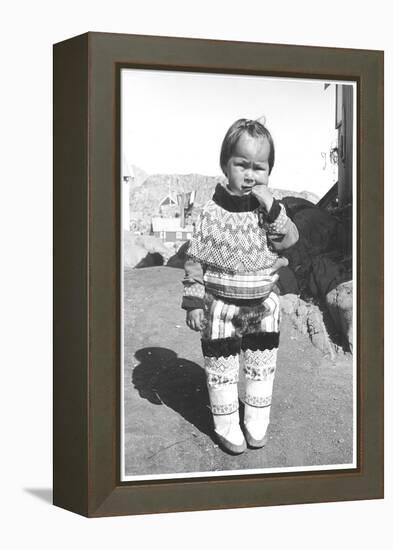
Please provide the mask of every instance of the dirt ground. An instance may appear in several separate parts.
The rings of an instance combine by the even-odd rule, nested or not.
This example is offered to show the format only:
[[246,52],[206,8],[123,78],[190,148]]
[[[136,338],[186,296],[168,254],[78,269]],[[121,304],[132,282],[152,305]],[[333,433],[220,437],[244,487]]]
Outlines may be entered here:
[[247,449],[243,455],[232,456],[220,449],[215,442],[205,383],[199,335],[184,325],[185,313],[180,307],[183,270],[165,267],[126,270],[124,281],[124,361],[125,365],[124,380],[125,475],[147,475],[325,465],[348,464],[352,462],[353,431],[352,372],[352,356],[342,355],[333,363],[312,345],[307,337],[296,332],[288,318],[283,316],[269,432],[269,442],[263,449],[255,450]]

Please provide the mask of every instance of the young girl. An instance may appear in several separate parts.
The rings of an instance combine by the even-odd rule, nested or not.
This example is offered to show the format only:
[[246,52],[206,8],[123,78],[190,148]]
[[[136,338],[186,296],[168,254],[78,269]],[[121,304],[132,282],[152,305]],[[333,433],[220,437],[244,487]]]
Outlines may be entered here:
[[[227,186],[217,185],[213,197],[203,208],[187,253],[182,307],[187,310],[186,322],[191,329],[201,332],[204,360],[209,395],[215,430],[220,445],[229,452],[239,454],[246,449],[245,435],[248,445],[253,448],[263,447],[266,442],[266,433],[269,422],[272,391],[279,338],[279,299],[274,290],[278,277],[276,271],[288,262],[277,254],[298,241],[297,228],[287,215],[284,205],[276,200],[268,189],[269,176],[274,164],[274,145],[272,137],[264,125],[254,120],[239,119],[228,129],[222,144],[220,162],[221,168],[227,179]],[[244,436],[239,424],[238,398],[239,360],[242,351],[245,382]]]

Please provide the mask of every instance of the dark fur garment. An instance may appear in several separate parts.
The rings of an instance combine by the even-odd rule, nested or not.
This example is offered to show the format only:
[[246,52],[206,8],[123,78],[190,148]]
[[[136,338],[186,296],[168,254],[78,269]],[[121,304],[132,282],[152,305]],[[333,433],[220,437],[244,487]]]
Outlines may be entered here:
[[[226,299],[226,302],[233,304],[239,307],[238,313],[233,316],[232,323],[235,329],[235,338],[241,338],[244,334],[253,333],[261,332],[261,321],[269,312],[269,310],[261,299],[247,300],[234,300]],[[211,316],[209,313],[214,300],[214,296],[206,292],[205,297],[205,316],[203,333],[202,338],[208,338],[211,333]]]
[[239,313],[233,317],[232,322],[235,328],[235,332],[236,336],[240,337],[246,334],[261,332],[261,324],[262,320],[266,315],[268,311],[266,307],[263,302],[261,304],[249,306],[240,306]]
[[241,349],[241,338],[224,338],[212,340],[202,338],[201,342],[202,350],[204,357],[216,357],[214,358],[234,356],[239,354]]

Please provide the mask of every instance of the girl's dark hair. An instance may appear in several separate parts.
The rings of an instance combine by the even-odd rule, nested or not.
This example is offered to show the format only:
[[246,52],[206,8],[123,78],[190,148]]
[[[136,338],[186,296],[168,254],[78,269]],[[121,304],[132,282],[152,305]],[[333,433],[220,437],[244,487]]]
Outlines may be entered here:
[[229,159],[232,155],[238,141],[242,134],[246,133],[252,137],[257,138],[267,138],[270,147],[268,160],[269,168],[269,174],[270,174],[274,165],[275,153],[273,138],[265,126],[256,120],[243,119],[236,120],[229,128],[224,138],[221,149],[220,158],[220,166],[225,175],[225,168]]

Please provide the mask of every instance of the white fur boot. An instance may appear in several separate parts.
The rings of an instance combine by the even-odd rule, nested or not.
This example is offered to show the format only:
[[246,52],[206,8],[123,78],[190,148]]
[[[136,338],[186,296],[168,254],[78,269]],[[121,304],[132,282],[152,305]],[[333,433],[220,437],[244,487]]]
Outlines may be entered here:
[[272,380],[263,381],[257,380],[246,380],[245,412],[244,417],[245,434],[248,445],[254,448],[261,448],[267,443],[267,431],[270,418],[272,384]]
[[221,446],[226,450],[234,454],[240,454],[244,452],[246,448],[246,443],[239,423],[238,396],[237,384],[227,384],[214,388],[210,387],[208,388],[215,431],[218,440]]

